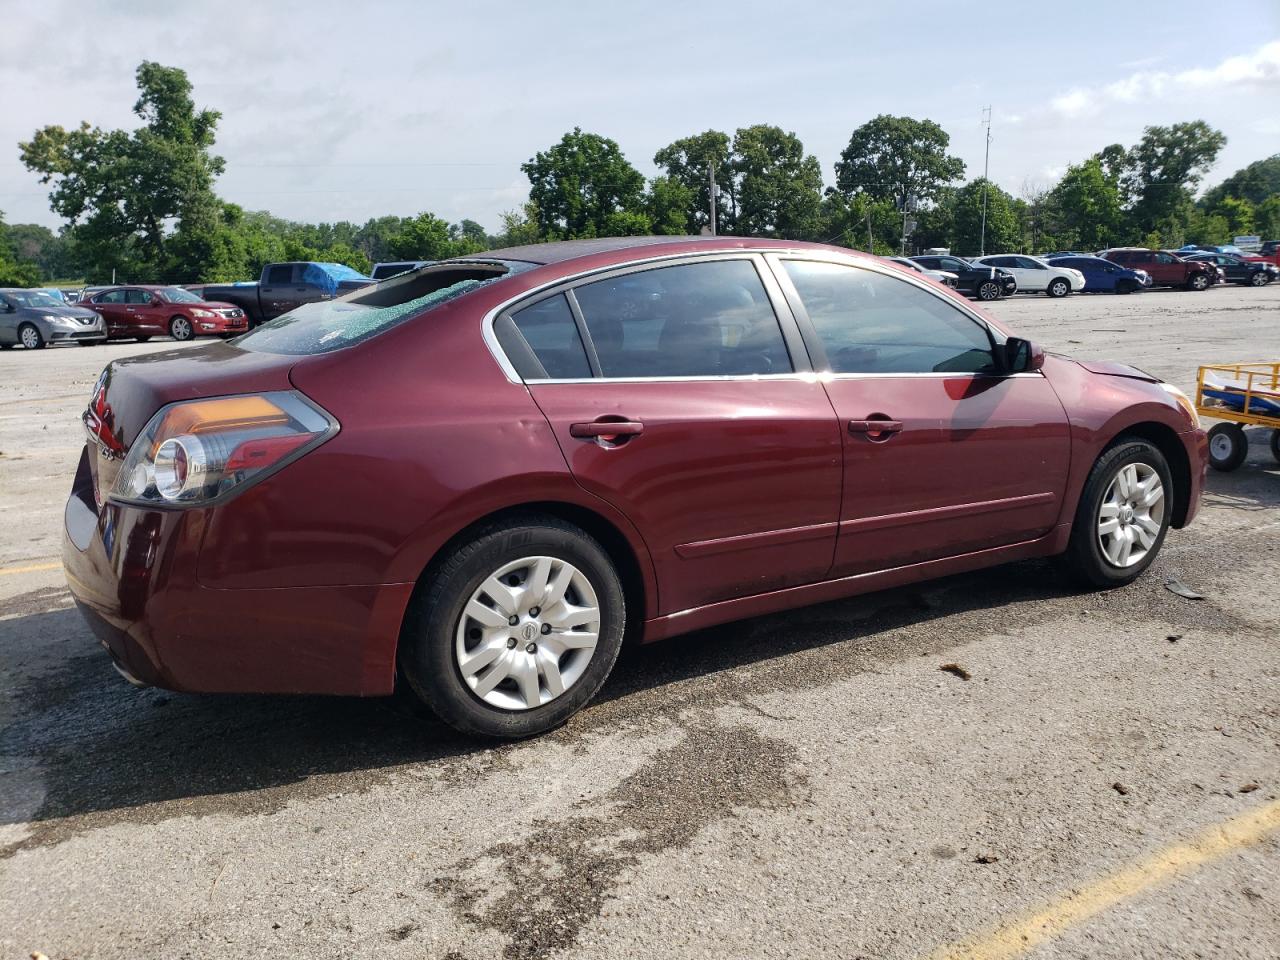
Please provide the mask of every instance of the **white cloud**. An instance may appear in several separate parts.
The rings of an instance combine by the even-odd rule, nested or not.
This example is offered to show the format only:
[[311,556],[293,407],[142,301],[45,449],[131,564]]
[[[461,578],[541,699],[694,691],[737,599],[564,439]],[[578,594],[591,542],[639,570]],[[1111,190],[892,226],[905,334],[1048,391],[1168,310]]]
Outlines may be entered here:
[[1189,93],[1222,94],[1234,89],[1267,90],[1280,88],[1280,41],[1272,41],[1249,53],[1228,58],[1211,67],[1199,67],[1177,72],[1163,71],[1139,71],[1111,83],[1092,88],[1075,88],[1051,100],[1051,107],[1066,118],[1075,118],[1095,113],[1107,103],[1137,103]]

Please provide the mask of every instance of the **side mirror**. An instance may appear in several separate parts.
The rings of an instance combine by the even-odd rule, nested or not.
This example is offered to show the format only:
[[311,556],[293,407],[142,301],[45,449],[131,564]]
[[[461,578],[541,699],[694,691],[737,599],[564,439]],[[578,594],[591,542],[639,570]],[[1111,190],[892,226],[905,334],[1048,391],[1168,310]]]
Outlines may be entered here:
[[1005,370],[1009,373],[1032,372],[1040,370],[1044,364],[1045,355],[1043,349],[1038,345],[1022,338],[1010,337],[1004,345],[1005,355]]

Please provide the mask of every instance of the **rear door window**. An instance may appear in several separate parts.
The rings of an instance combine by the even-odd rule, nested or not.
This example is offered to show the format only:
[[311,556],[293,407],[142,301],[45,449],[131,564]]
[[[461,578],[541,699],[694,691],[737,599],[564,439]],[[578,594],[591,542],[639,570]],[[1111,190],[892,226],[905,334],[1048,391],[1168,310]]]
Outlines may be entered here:
[[125,291],[125,303],[138,305],[150,303],[152,298],[149,292],[139,289],[129,289]]
[[992,340],[985,327],[946,300],[907,281],[863,268],[818,261],[785,260],[783,264],[801,300],[835,373],[996,373]]
[[510,319],[515,331],[500,322],[497,326],[498,336],[509,358],[525,379],[578,379],[592,376],[586,352],[576,323],[565,296],[557,294],[514,313]]
[[269,267],[267,274],[266,283],[269,285],[287,285],[292,282],[294,269],[294,265],[290,264],[280,264]]
[[664,267],[626,274],[576,287],[574,292],[599,361],[602,376],[612,378],[652,378],[768,375],[793,372],[792,363],[776,316],[754,263],[745,258]]

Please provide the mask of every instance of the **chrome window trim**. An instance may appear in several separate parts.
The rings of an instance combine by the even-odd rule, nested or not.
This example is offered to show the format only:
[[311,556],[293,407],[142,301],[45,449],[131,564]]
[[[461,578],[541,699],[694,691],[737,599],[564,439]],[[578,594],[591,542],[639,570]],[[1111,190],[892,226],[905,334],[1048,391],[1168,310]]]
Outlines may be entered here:
[[[674,253],[611,264],[561,276],[529,289],[490,309],[481,320],[482,337],[491,354],[510,382],[515,384],[542,383],[633,382],[641,378],[623,378],[595,377],[588,379],[556,380],[523,380],[510,362],[498,341],[494,326],[496,319],[503,313],[516,308],[524,301],[559,288],[570,289],[590,277],[629,272],[633,269],[663,263],[692,263],[710,260],[745,259],[754,261],[761,255],[772,253],[784,254],[794,252],[785,248],[763,247],[746,247],[733,249]],[[793,371],[787,374],[739,375],[716,377],[670,377],[642,378],[655,382],[689,380],[746,380],[803,376],[808,371]],[[790,349],[783,327],[786,321],[778,313],[777,305],[773,301],[766,277],[757,263],[757,272],[773,309],[786,345]],[[793,366],[797,365],[797,358],[792,357]]]
[[810,372],[792,372],[780,374],[706,375],[677,375],[658,377],[614,377],[529,379],[523,382],[531,385],[536,384],[613,383],[710,382],[735,381],[796,381],[817,382],[823,379],[821,375]]

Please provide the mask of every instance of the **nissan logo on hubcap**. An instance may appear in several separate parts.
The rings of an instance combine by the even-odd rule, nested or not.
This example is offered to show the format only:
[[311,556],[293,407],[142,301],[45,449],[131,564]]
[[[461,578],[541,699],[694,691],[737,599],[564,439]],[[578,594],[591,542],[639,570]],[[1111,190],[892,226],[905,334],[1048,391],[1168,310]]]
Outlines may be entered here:
[[522,632],[523,638],[527,641],[531,641],[535,639],[538,634],[538,625],[532,622],[528,622],[523,627]]

